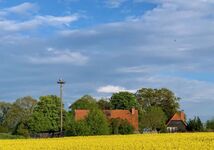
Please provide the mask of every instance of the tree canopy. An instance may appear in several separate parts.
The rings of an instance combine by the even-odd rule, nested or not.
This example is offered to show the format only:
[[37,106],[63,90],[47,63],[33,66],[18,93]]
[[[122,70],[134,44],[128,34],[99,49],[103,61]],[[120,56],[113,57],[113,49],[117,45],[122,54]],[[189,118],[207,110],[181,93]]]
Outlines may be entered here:
[[112,118],[110,121],[110,132],[113,134],[132,134],[134,132],[134,128],[127,120],[116,118]]
[[11,103],[1,102],[0,103],[0,124],[1,126],[6,117],[7,112],[8,112],[11,107],[12,104]]
[[79,99],[74,102],[70,107],[73,112],[75,109],[89,109],[98,108],[98,106],[96,102],[96,98],[95,100],[92,96],[88,95],[85,95],[83,96]]
[[111,107],[111,105],[109,101],[105,99],[100,99],[97,103],[98,107],[102,110],[109,110]]
[[204,129],[203,125],[199,117],[198,116],[196,117],[192,118],[194,119],[189,119],[189,121],[187,123],[187,129],[188,131],[197,132],[203,131]]
[[138,103],[136,98],[134,94],[127,92],[118,92],[120,93],[115,93],[111,96],[110,100],[111,108],[114,109],[129,109],[129,110],[134,107],[136,107],[134,108],[138,107]]
[[3,124],[8,127],[8,129],[13,131],[20,122],[26,122],[32,114],[35,104],[36,106],[37,101],[31,97],[29,96],[21,98],[20,98],[15,101],[11,106],[7,113],[4,121]]
[[29,120],[29,127],[32,132],[52,132],[59,131],[60,129],[60,121],[61,103],[60,98],[54,95],[50,95],[46,96],[42,96],[39,98],[39,102],[37,104],[34,109],[34,111],[30,119]]
[[140,123],[141,127],[140,127],[142,131],[145,128],[153,130],[157,130],[158,131],[163,130],[161,131],[165,130],[165,124],[167,119],[165,114],[161,108],[159,107],[152,106],[148,108],[147,108],[145,112],[143,112],[142,117],[142,119]]
[[206,124],[206,128],[209,132],[210,129],[210,131],[214,131],[214,118],[210,120],[207,120]]
[[162,109],[166,115],[168,119],[173,116],[175,112],[177,112],[180,106],[179,107],[179,102],[180,98],[175,96],[175,94],[171,91],[170,90],[165,88],[157,89],[146,88],[142,88],[136,92],[136,96],[139,103],[144,110],[152,106],[156,106],[162,108]]
[[87,124],[89,127],[91,136],[92,135],[102,135],[109,134],[109,129],[107,119],[103,112],[101,110],[97,109],[91,109],[89,113],[87,118],[86,119]]

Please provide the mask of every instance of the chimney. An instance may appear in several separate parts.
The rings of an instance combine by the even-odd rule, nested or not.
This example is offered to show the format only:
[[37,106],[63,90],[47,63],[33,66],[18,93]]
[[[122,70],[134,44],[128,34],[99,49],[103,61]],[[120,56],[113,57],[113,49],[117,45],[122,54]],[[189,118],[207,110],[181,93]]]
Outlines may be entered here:
[[135,108],[133,107],[131,111],[132,115],[136,114],[135,113]]
[[185,115],[184,111],[181,111],[180,114],[181,119],[184,121],[185,121]]

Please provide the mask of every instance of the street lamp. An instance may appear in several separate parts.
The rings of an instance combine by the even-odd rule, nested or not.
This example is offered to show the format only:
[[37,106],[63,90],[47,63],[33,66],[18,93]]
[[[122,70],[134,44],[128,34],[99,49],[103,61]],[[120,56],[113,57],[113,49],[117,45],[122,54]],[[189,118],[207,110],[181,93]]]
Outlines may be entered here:
[[60,87],[60,94],[61,108],[61,116],[60,120],[61,118],[60,128],[61,136],[63,133],[63,100],[62,96],[63,90],[63,86],[65,83],[66,82],[62,79],[59,79],[57,82],[58,85],[59,83]]

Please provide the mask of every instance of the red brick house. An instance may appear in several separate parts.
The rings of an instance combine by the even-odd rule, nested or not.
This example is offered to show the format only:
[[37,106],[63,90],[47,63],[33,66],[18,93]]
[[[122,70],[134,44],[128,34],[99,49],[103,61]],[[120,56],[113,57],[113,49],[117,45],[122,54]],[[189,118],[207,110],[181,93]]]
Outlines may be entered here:
[[[112,110],[103,110],[104,113],[108,119],[117,118],[124,119],[126,120],[133,126],[136,131],[138,130],[138,110],[137,110],[133,108],[132,109],[131,111],[127,110],[118,110],[120,109]],[[89,110],[77,109],[76,109],[75,112],[75,120],[81,120],[88,116]]]
[[[138,110],[137,110],[133,108],[131,111],[127,110],[122,110],[118,109],[114,110],[103,110],[103,112],[106,116],[108,119],[117,118],[124,119],[128,121],[134,128],[137,132],[138,130]],[[167,131],[170,132],[185,132],[186,130],[187,125],[186,123],[185,116],[184,112],[181,111],[174,114],[166,124],[167,126]],[[83,109],[76,109],[75,112],[75,120],[80,120],[84,119],[88,116],[89,110]]]
[[187,123],[186,125],[185,115],[183,111],[175,113],[167,123],[167,131],[170,132],[184,132],[186,131]]

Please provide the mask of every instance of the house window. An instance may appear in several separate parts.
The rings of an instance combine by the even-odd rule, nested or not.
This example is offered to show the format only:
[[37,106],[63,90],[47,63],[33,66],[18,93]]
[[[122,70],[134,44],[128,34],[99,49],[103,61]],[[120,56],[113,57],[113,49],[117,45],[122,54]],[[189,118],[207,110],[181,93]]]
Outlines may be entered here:
[[173,132],[177,132],[178,130],[178,128],[176,127],[167,127],[167,131],[173,133]]

